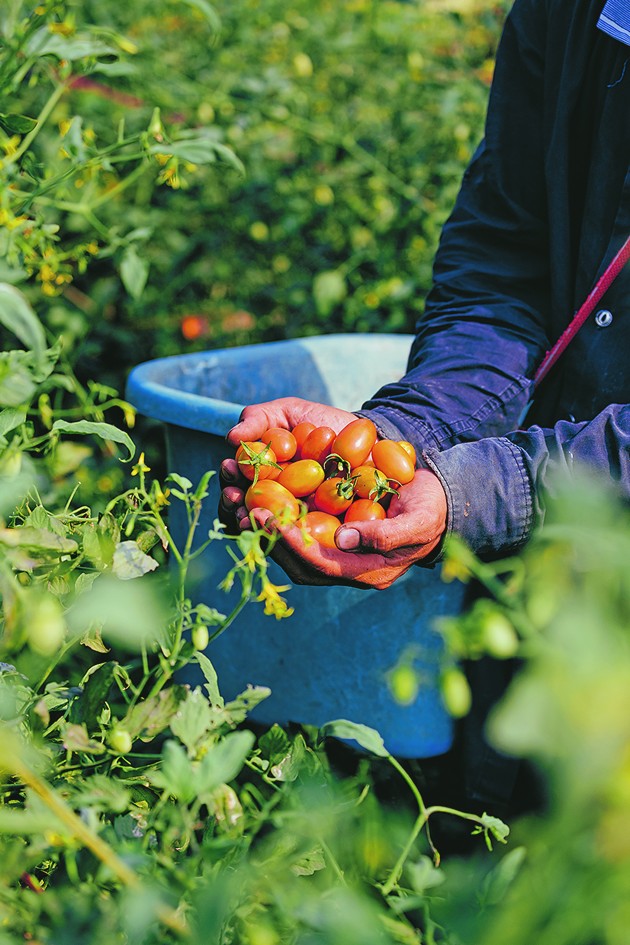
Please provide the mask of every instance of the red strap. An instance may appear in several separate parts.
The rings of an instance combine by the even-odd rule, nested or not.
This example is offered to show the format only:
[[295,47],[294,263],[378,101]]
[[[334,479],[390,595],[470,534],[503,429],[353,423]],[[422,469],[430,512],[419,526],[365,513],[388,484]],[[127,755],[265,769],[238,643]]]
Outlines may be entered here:
[[547,374],[590,315],[603,296],[608,290],[627,262],[630,258],[630,237],[628,237],[621,248],[614,257],[582,305],[575,314],[571,322],[553,346],[546,354],[534,377],[534,386],[538,385]]

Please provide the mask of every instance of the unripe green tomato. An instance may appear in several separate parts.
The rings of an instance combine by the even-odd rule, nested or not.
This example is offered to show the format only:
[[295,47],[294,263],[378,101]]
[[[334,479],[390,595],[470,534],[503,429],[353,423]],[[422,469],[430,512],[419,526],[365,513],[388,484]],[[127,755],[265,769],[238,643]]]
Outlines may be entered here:
[[64,641],[66,630],[62,607],[59,601],[52,595],[42,596],[28,616],[28,642],[31,649],[40,655],[47,656],[57,653]]
[[461,718],[468,714],[471,707],[472,699],[470,687],[464,673],[456,667],[450,667],[443,672],[440,681],[442,700],[450,715],[456,718]]
[[116,754],[123,755],[128,753],[132,747],[132,738],[128,731],[121,727],[115,726],[109,734],[108,739],[109,746]]
[[518,650],[519,642],[518,637],[510,621],[502,614],[498,612],[493,612],[486,617],[483,624],[483,643],[487,652],[492,656],[499,659],[506,659],[514,656]]
[[195,650],[205,650],[209,642],[209,633],[207,625],[197,625],[193,628],[191,636],[192,644]]
[[408,663],[401,663],[395,666],[389,674],[389,684],[393,697],[398,704],[405,705],[411,705],[417,697],[419,689],[420,678],[413,666]]

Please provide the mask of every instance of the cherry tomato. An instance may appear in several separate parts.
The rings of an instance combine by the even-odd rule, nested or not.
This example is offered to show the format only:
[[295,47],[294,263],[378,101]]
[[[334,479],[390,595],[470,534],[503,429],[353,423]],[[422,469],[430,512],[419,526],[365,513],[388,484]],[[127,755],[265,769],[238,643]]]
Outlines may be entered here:
[[352,470],[351,477],[354,482],[355,493],[358,498],[369,498],[378,500],[387,494],[396,492],[389,483],[389,481],[382,471],[378,469],[372,464],[363,464]]
[[311,431],[315,429],[315,425],[309,421],[302,421],[295,426],[291,431],[296,440],[297,448],[296,456],[300,457],[303,443]]
[[321,511],[334,515],[339,515],[349,508],[353,500],[354,490],[352,481],[337,477],[333,477],[326,480],[319,485],[315,493],[314,502],[316,508]]
[[291,460],[295,456],[297,449],[297,442],[293,433],[285,428],[273,427],[266,430],[261,438],[263,442],[270,445],[275,454],[278,463],[282,463]]
[[339,519],[332,515],[322,511],[315,510],[307,513],[304,517],[303,522],[305,529],[310,536],[325,547],[332,548],[336,548],[334,537],[336,531],[340,524]]
[[358,498],[353,502],[344,515],[344,523],[355,521],[366,521],[381,520],[386,518],[386,514],[385,510],[381,504],[369,499]]
[[300,459],[287,465],[278,476],[277,481],[291,492],[294,496],[301,497],[306,496],[315,491],[319,485],[323,482],[325,474],[321,465],[313,459]]
[[375,464],[384,474],[388,478],[402,485],[411,482],[415,473],[415,466],[410,456],[398,442],[391,440],[384,439],[376,442],[371,450]]
[[331,427],[325,426],[318,426],[309,433],[301,447],[301,457],[304,459],[313,459],[320,463],[328,456],[331,451],[331,447],[336,435],[335,431]]
[[408,453],[412,460],[415,467],[417,458],[416,455],[416,451],[413,445],[408,441],[401,440],[396,442]]
[[367,418],[357,418],[345,426],[335,438],[332,445],[332,452],[342,457],[353,468],[365,463],[377,439],[377,430],[372,421]]
[[281,522],[294,523],[299,517],[301,510],[300,504],[296,497],[278,482],[271,480],[257,482],[250,486],[245,493],[245,507],[250,511],[254,508],[264,508],[272,512]]
[[274,478],[277,473],[276,456],[273,450],[261,441],[244,441],[238,448],[235,455],[241,474],[249,480]]

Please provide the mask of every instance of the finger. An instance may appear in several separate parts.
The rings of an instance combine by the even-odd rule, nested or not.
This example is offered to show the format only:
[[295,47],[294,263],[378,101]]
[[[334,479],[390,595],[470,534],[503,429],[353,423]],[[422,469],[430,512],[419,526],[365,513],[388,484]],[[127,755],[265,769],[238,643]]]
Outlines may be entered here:
[[241,478],[239,469],[236,460],[231,458],[223,460],[220,466],[220,477],[223,483],[235,483]]
[[221,492],[220,501],[226,511],[231,511],[240,506],[244,506],[244,491],[240,488],[236,486],[226,486]]
[[258,440],[266,430],[275,426],[289,428],[289,424],[280,401],[247,406],[243,409],[239,422],[227,433],[227,441],[234,446],[238,446],[242,440]]
[[402,514],[389,519],[362,522],[358,520],[350,525],[342,525],[336,534],[335,539],[338,547],[345,552],[374,552],[380,555],[385,555],[411,548],[420,547],[436,538],[432,530],[426,530],[416,516]]

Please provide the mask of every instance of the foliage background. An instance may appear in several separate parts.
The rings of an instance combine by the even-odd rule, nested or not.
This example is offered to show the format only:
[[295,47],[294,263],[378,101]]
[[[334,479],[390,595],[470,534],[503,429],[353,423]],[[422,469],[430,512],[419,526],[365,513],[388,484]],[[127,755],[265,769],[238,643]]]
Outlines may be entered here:
[[[125,370],[139,359],[199,348],[339,331],[410,331],[422,307],[440,227],[453,201],[462,171],[480,137],[497,36],[508,4],[483,0],[423,0],[411,3],[375,0],[312,3],[247,0],[215,4],[138,0],[132,4],[68,1],[41,5],[58,9],[56,40],[70,42],[89,24],[96,24],[109,51],[80,61],[32,147],[43,180],[57,180],[28,203],[42,236],[39,253],[29,261],[12,251],[3,268],[3,278],[26,287],[53,332],[62,331],[80,374],[121,388]],[[107,156],[123,129],[127,138],[148,128],[156,106],[169,138],[195,134],[204,141],[199,164],[190,146],[155,174],[156,152],[136,161],[132,146]],[[36,116],[60,76],[49,60],[47,81],[25,81],[10,89],[11,111]],[[5,212],[19,216],[20,202],[4,196]],[[41,233],[43,225],[61,225],[54,241]],[[244,169],[224,151],[213,152],[210,143],[233,149]],[[226,162],[216,172],[207,160]]]

